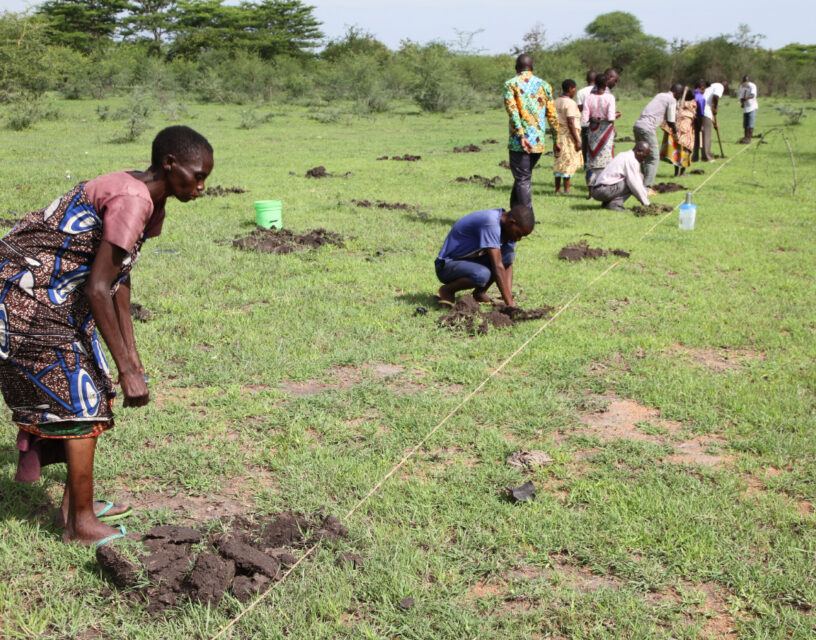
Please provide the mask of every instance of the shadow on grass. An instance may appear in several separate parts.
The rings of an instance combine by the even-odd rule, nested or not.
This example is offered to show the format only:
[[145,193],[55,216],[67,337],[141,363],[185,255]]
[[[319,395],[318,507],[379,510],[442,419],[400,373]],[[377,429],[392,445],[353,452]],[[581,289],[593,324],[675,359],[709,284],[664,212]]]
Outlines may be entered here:
[[415,308],[420,306],[426,308],[429,312],[437,309],[435,298],[435,291],[432,290],[428,292],[410,292],[396,295],[395,299],[408,305]]
[[[17,482],[13,480],[13,474],[3,474],[0,478],[0,520],[30,520],[35,521],[51,530],[51,517],[55,508],[41,481],[30,483]],[[17,460],[17,454],[16,450],[0,452],[0,466],[16,470]],[[58,466],[53,466],[47,471],[43,469],[44,482],[50,482],[56,479],[51,469],[58,470]]]
[[[415,213],[407,213],[402,216],[407,220],[416,221],[426,224],[429,224],[450,227],[459,219],[457,218],[448,218],[436,217],[430,214],[423,215],[419,215]],[[463,216],[470,212],[463,212]]]

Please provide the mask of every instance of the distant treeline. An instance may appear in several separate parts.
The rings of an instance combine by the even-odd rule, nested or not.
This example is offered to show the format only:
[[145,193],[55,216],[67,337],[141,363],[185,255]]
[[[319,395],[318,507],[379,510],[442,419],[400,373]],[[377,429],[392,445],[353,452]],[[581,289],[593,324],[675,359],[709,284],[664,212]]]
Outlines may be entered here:
[[678,81],[691,84],[701,77],[710,81],[729,79],[734,87],[747,72],[758,85],[762,96],[783,95],[794,98],[813,98],[816,93],[816,46],[791,44],[775,51],[761,47],[762,38],[742,25],[736,33],[696,42],[668,41],[644,33],[636,16],[618,11],[601,15],[586,26],[584,37],[549,44],[540,26],[522,36],[522,42],[507,55],[482,55],[470,46],[474,34],[460,34],[458,43],[404,41],[398,50],[391,50],[359,27],[351,27],[342,38],[326,41],[311,7],[296,0],[246,1],[231,7],[220,0],[49,0],[28,13],[0,14],[0,102],[28,101],[46,91],[58,91],[67,98],[99,97],[136,90],[154,92],[159,95],[229,103],[266,101],[352,100],[362,112],[385,111],[395,100],[410,99],[429,112],[500,105],[502,83],[513,74],[513,56],[524,51],[534,56],[536,73],[558,88],[563,78],[574,78],[581,86],[586,70],[614,67],[621,72],[620,92],[647,95]]

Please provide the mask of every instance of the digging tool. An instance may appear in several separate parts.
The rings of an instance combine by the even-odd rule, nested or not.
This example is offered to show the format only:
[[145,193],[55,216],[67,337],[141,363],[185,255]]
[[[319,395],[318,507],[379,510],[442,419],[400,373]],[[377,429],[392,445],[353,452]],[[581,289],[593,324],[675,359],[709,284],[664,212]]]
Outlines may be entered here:
[[715,116],[713,120],[714,122],[714,127],[717,134],[718,141],[720,150],[720,156],[721,158],[725,158],[720,135],[717,121],[716,116]]

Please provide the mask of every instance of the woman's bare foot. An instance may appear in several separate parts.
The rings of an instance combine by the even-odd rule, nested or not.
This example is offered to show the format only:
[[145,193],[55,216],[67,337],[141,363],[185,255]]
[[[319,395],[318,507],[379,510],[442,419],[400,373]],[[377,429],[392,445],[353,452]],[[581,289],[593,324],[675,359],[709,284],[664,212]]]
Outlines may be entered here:
[[63,542],[67,543],[72,542],[88,546],[94,544],[107,537],[121,532],[119,528],[111,527],[97,520],[94,515],[89,518],[80,520],[79,518],[73,523],[68,523],[62,536]]
[[474,290],[473,294],[472,294],[475,300],[480,303],[493,303],[492,298],[483,290]]
[[[94,501],[93,506],[94,514],[98,517],[100,513],[104,511],[104,515],[108,517],[121,515],[131,510],[130,506],[126,505],[115,505],[106,510],[108,503],[104,501]],[[53,526],[56,528],[64,528],[65,526],[68,509],[67,506],[67,501],[63,501],[63,504],[54,517]]]
[[438,291],[436,298],[437,305],[441,307],[452,307],[455,302],[455,293],[447,290],[445,286],[441,286]]

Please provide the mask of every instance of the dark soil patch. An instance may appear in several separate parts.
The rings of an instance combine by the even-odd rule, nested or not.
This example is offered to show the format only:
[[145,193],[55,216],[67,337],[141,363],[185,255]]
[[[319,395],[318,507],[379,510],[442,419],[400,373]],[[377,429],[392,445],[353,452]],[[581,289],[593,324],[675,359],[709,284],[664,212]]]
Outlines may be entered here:
[[337,174],[329,173],[324,166],[318,166],[314,168],[307,171],[305,175],[306,178],[312,178],[319,179],[317,178],[338,177],[346,177],[352,174],[349,171],[344,174]]
[[667,182],[669,183],[657,183],[652,187],[656,192],[661,194],[668,193],[685,190],[687,188],[682,185],[675,183]]
[[701,175],[705,174],[705,171],[702,169],[694,169],[688,172],[691,175]]
[[464,177],[460,176],[455,179],[456,182],[464,183],[466,182],[471,183],[480,184],[487,188],[495,188],[497,184],[501,183],[502,179],[498,176],[494,176],[493,178],[489,178],[476,174],[469,177]]
[[482,144],[497,144],[498,142],[498,140],[494,139],[486,139],[482,141]]
[[624,137],[617,137],[615,138],[615,142],[635,142],[635,141],[632,137],[626,136],[622,136]]
[[373,203],[368,200],[359,200],[353,199],[350,201],[358,207],[367,208],[373,208],[371,207],[390,210],[417,210],[418,206],[404,203],[389,203],[382,201],[377,201]]
[[498,166],[505,169],[509,170],[512,168],[507,160],[502,160],[502,161],[498,163]]
[[466,331],[470,333],[486,334],[490,326],[497,327],[512,327],[518,322],[545,318],[551,315],[556,307],[545,307],[528,310],[524,310],[518,307],[509,307],[503,304],[496,305],[490,312],[482,312],[479,304],[470,293],[461,297],[450,311],[439,318],[438,323],[442,326]]
[[462,147],[454,147],[453,152],[456,153],[465,153],[480,152],[481,148],[473,144],[469,144]]
[[651,203],[647,206],[636,206],[632,208],[633,212],[636,217],[651,216],[656,216],[666,212],[672,211],[674,209],[669,205],[655,203]]
[[143,322],[145,322],[152,318],[152,313],[146,309],[140,304],[131,302],[130,305],[130,314],[133,319]]
[[[401,161],[414,162],[421,160],[421,156],[408,154],[407,153],[401,156],[391,156],[391,160],[397,161]],[[378,161],[384,160],[388,160],[389,156],[385,155],[377,158]]]
[[207,196],[223,197],[232,194],[239,194],[246,193],[245,189],[236,186],[230,187],[222,187],[220,184],[213,187],[209,187],[204,191],[204,195]]
[[247,236],[237,236],[232,244],[234,248],[246,250],[254,250],[262,253],[283,254],[291,253],[303,248],[315,249],[326,244],[330,244],[340,247],[344,246],[343,237],[339,234],[321,229],[310,230],[302,234],[297,234],[290,230],[283,228],[279,230],[258,227]]
[[212,527],[199,530],[178,526],[156,526],[143,536],[141,550],[134,559],[128,558],[113,545],[100,546],[96,552],[97,561],[117,588],[127,591],[132,600],[146,603],[148,611],[154,613],[181,603],[185,599],[196,600],[216,606],[227,591],[243,603],[281,577],[281,568],[297,563],[297,556],[291,551],[308,547],[321,540],[332,542],[347,536],[347,530],[337,517],[317,514],[309,516],[284,512],[258,521],[240,517],[216,527],[224,533],[207,533]]
[[622,257],[628,258],[630,253],[620,249],[606,250],[599,248],[591,248],[586,241],[582,241],[575,245],[568,245],[561,249],[558,255],[558,259],[563,259],[572,262],[576,262],[585,259],[595,259],[610,254]]
[[19,221],[19,220],[12,219],[8,218],[1,218],[0,216],[0,226],[7,226],[12,227],[16,225]]

